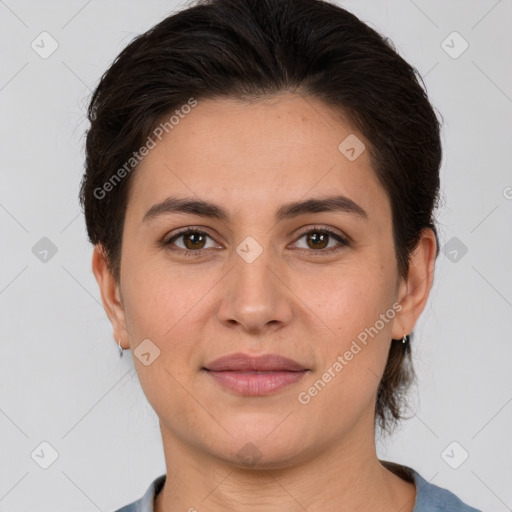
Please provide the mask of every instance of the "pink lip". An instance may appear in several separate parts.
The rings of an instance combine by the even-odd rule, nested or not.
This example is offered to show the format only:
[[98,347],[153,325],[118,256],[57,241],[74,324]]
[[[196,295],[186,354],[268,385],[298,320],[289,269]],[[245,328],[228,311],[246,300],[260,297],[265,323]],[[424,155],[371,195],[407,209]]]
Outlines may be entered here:
[[204,367],[208,374],[224,387],[238,394],[253,396],[270,394],[299,381],[308,370],[296,361],[274,354],[268,354],[256,357],[240,353],[235,353],[215,360]]
[[219,358],[205,365],[205,369],[216,372],[223,371],[238,371],[242,372],[257,371],[302,371],[307,369],[297,362],[277,354],[266,354],[259,356],[252,356],[241,353],[234,353],[229,355]]

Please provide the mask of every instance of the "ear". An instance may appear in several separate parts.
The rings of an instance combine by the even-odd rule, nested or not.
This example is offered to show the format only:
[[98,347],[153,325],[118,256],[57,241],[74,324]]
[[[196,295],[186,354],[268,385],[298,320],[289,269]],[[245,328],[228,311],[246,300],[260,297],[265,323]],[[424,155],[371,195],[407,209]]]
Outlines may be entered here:
[[399,289],[398,302],[403,306],[396,316],[393,324],[392,333],[393,339],[402,339],[405,334],[410,334],[426,305],[433,282],[437,247],[436,237],[434,231],[429,228],[424,228],[421,233],[419,242],[411,255],[408,275],[406,279],[402,280]]
[[128,334],[126,327],[126,319],[120,291],[119,283],[116,281],[109,268],[103,247],[98,243],[94,248],[92,259],[92,269],[99,287],[104,308],[107,315],[112,325],[114,339],[117,345],[120,339],[121,348],[129,348],[130,344]]

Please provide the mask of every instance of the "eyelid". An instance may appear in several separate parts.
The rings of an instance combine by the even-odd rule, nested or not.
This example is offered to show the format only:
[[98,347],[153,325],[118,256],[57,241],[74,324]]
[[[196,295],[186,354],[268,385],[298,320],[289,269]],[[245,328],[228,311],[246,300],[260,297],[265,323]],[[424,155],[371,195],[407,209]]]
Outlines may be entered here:
[[350,237],[339,230],[328,226],[316,225],[311,225],[313,226],[308,226],[295,235],[297,238],[301,238],[302,236],[311,232],[325,232],[333,236],[341,239],[346,245],[352,245],[352,240]]
[[[300,252],[317,253],[319,255],[332,253],[346,246],[351,246],[352,242],[351,238],[339,231],[327,226],[315,225],[303,228],[295,234],[294,243],[301,239],[304,235],[314,232],[326,233],[330,236],[336,238],[341,246],[325,249],[313,250],[315,249],[293,249]],[[186,234],[199,233],[208,237],[218,244],[214,237],[208,232],[208,228],[201,226],[188,226],[179,230],[170,236],[163,239],[162,244],[166,247],[170,246],[171,242]],[[205,252],[209,252],[212,248],[192,250],[188,249],[177,248],[170,249],[188,255],[195,253],[199,255]]]
[[[174,233],[170,236],[166,236],[162,241],[163,245],[167,246],[171,244],[171,241],[175,240],[181,236],[188,234],[198,233],[199,234],[205,235],[220,245],[210,233],[209,234],[208,228],[201,226],[189,226],[180,229]],[[199,252],[209,249],[200,249],[195,251],[178,248],[177,247],[177,251]]]

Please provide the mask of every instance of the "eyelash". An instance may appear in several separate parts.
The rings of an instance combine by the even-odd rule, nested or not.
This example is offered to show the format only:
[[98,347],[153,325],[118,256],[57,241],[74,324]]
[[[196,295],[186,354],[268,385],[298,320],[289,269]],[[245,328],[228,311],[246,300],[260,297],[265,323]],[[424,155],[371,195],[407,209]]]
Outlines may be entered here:
[[[297,241],[311,233],[316,233],[327,234],[341,243],[341,246],[334,247],[327,249],[321,249],[317,250],[311,249],[294,249],[302,253],[319,253],[314,256],[319,256],[336,253],[341,250],[346,246],[350,246],[349,241],[344,237],[328,228],[315,226],[299,234]],[[204,235],[213,239],[207,232],[194,228],[187,228],[172,236],[168,241],[163,241],[163,245],[168,249],[174,241],[185,235],[195,234]],[[173,248],[169,250],[180,252],[187,257],[194,257],[201,256],[204,251],[208,251],[210,249],[203,249],[193,250],[177,248]]]

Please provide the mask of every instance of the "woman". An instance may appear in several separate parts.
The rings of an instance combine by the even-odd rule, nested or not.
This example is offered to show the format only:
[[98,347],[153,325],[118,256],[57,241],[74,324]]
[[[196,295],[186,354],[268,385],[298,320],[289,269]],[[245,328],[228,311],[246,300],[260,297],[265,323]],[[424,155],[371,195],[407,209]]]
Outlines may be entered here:
[[413,378],[409,337],[428,299],[438,247],[433,211],[437,202],[441,153],[439,123],[416,74],[384,38],[342,8],[317,0],[213,0],[200,3],[169,17],[128,45],[103,77],[90,102],[85,171],[81,193],[89,237],[94,246],[93,269],[120,351],[131,348],[142,389],[159,417],[167,471],[153,482],[143,497],[120,511],[228,510],[245,511],[337,510],[423,512],[432,510],[475,511],[450,492],[428,483],[413,469],[377,459],[374,429],[389,433],[402,416],[406,391]]

